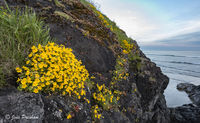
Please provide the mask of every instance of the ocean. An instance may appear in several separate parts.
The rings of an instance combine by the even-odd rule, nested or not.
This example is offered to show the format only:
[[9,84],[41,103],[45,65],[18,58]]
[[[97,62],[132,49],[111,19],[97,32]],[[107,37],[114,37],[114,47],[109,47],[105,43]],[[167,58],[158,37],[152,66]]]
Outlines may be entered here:
[[159,66],[164,74],[168,76],[170,80],[169,84],[164,93],[168,107],[173,107],[180,106],[184,104],[187,104],[192,103],[185,92],[178,91],[176,88],[177,84],[182,83],[191,83],[196,85],[200,85],[200,51],[147,51],[143,50],[143,51],[148,58],[149,58]]

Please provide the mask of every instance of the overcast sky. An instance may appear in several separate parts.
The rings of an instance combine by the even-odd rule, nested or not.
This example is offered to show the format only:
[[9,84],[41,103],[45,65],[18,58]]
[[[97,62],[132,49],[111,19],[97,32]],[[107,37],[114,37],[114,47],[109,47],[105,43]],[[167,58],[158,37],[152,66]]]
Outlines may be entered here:
[[138,42],[140,46],[167,46],[172,47],[170,46],[195,47],[200,47],[200,0],[93,0],[96,4],[100,6],[100,10],[112,20],[116,22],[118,26],[126,32],[128,36],[134,39]]

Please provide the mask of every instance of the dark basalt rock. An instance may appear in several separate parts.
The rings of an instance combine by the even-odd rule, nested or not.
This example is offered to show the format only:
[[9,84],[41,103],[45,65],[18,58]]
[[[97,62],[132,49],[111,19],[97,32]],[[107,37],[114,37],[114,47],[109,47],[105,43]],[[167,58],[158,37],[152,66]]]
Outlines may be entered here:
[[199,123],[200,121],[200,107],[198,107],[193,104],[187,104],[179,107],[173,108],[170,109],[171,118],[171,122],[174,123]]
[[185,91],[188,95],[188,96],[192,102],[194,104],[198,106],[200,106],[200,86],[196,86],[192,84],[188,83],[181,83],[177,85],[177,89],[181,91]]
[[[21,92],[17,90],[14,88],[5,88],[7,89],[0,90],[0,121],[3,121],[3,123],[8,123],[6,122],[13,123],[53,123],[57,122],[61,123],[76,122],[85,123],[89,121],[90,122],[91,121],[90,112],[90,105],[89,105],[85,103],[80,103],[80,102],[68,97],[54,96],[46,96],[39,94]],[[67,120],[69,119],[66,118],[69,113],[72,115],[72,119]]]
[[8,89],[1,90],[0,93],[0,121],[3,121],[3,123],[8,123],[6,122],[12,123],[10,122],[23,123],[27,123],[31,121],[31,123],[41,123],[44,117],[44,105],[42,100],[41,95],[30,93],[25,93],[17,91],[15,88],[6,88]]
[[196,86],[192,84],[188,83],[181,83],[177,85],[177,89],[181,91],[185,91],[188,95],[188,96],[191,100],[194,103],[192,104],[188,104],[174,108],[171,108],[170,111],[171,118],[171,122],[176,123],[199,123],[200,121],[200,86]]

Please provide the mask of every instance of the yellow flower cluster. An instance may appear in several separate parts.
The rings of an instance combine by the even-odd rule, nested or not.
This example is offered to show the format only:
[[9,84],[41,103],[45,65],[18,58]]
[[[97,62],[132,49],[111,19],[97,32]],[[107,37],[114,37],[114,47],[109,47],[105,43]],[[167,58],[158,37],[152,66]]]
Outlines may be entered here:
[[92,112],[94,116],[94,118],[100,119],[102,116],[103,115],[99,113],[100,111],[99,107],[97,106],[99,105],[94,105],[96,106],[92,106],[93,112]]
[[96,11],[97,14],[99,18],[103,23],[105,26],[109,26],[109,23],[108,22],[101,13],[100,11]]
[[127,40],[123,40],[121,45],[122,45],[123,50],[124,48],[123,53],[128,54],[130,53],[133,48],[133,44],[128,43],[128,41]]
[[94,5],[90,4],[89,5],[92,9],[96,9],[96,7]]
[[96,88],[96,92],[93,93],[93,96],[94,100],[95,100],[105,108],[108,108],[109,110],[108,104],[114,103],[113,102],[114,96],[111,90],[110,90],[103,84],[104,85],[100,85],[96,84],[97,90]]
[[97,15],[98,17],[103,23],[106,27],[110,28],[111,31],[113,31],[113,28],[105,18],[101,12],[97,10],[96,9],[94,6],[95,5],[90,4],[90,6],[94,11]]
[[54,43],[49,43],[45,46],[43,46],[39,44],[36,48],[36,46],[31,47],[32,51],[29,55],[28,61],[27,59],[26,64],[26,65],[21,68],[16,68],[16,72],[20,73],[18,80],[20,84],[19,89],[28,91],[36,93],[42,92],[52,92],[59,93],[65,95],[71,95],[76,97],[79,99],[86,94],[85,89],[84,91],[85,86],[84,82],[87,80],[89,75],[88,72],[82,64],[81,61],[77,60],[72,52],[72,49],[68,48],[66,48],[62,45],[58,45]]
[[124,69],[126,63],[128,62],[127,59],[123,58],[122,58],[119,56],[116,62],[116,69],[113,74],[114,76],[113,77],[113,81],[116,81],[127,80],[127,79],[129,75],[126,70],[127,69]]
[[122,72],[122,73],[117,71],[116,69],[115,74],[117,75],[114,76],[114,80],[120,81],[123,80],[127,80],[127,79],[129,75],[128,73]]

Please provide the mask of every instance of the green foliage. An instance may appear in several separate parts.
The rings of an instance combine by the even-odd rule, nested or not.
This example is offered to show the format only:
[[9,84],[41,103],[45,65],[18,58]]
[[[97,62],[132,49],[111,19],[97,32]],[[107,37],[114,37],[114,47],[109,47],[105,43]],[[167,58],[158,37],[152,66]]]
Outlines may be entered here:
[[113,105],[117,105],[117,100],[118,102],[119,98],[116,94],[120,93],[117,91],[116,90],[114,94],[108,87],[107,87],[103,84],[104,85],[100,85],[96,84],[96,89],[94,93],[93,94],[93,98],[97,104],[98,104],[103,107],[104,110],[108,110],[113,107],[115,106]]
[[119,56],[116,60],[115,71],[113,72],[112,83],[111,81],[112,86],[116,83],[123,80],[127,80],[129,75],[126,69],[125,68],[125,67],[127,63],[127,59],[123,58]]
[[130,67],[134,69],[135,68],[137,68],[137,70],[140,70],[142,65],[141,61],[142,61],[140,56],[137,54],[133,54],[129,55],[129,57]]
[[63,12],[59,11],[55,11],[54,14],[64,18],[67,20],[69,20],[73,22],[74,22],[74,19],[69,15]]
[[56,5],[57,6],[62,8],[66,7],[58,0],[54,0],[54,1]]
[[5,83],[4,75],[1,67],[0,68],[0,88],[3,87],[3,86]]
[[80,0],[81,3],[86,6],[90,4],[87,0]]
[[81,3],[86,6],[90,6],[92,4],[94,6],[95,6],[94,2],[91,0],[80,0]]
[[24,60],[27,56],[29,50],[32,45],[41,44],[46,44],[48,40],[49,41],[50,41],[49,30],[44,24],[44,22],[38,19],[35,13],[31,10],[27,8],[22,10],[16,9],[15,11],[11,11],[7,6],[7,9],[3,8],[0,8],[0,68],[2,72],[1,73],[0,78],[1,82],[0,83],[3,83],[3,76],[12,76],[15,67],[24,64]]

